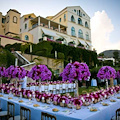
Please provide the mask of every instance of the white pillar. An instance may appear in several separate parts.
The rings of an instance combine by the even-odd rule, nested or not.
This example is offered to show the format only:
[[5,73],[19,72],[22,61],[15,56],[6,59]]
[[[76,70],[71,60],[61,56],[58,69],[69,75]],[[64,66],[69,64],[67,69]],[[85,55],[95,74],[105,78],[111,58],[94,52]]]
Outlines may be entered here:
[[38,26],[40,26],[40,15],[38,18]]
[[57,51],[55,51],[55,59],[57,59]]
[[70,63],[72,63],[72,59],[70,59]]
[[58,30],[60,33],[60,25],[58,25]]
[[30,53],[32,53],[32,44],[30,44]]
[[19,65],[18,64],[18,59],[16,57],[15,62],[15,66]]
[[50,21],[48,21],[48,28],[50,28]]

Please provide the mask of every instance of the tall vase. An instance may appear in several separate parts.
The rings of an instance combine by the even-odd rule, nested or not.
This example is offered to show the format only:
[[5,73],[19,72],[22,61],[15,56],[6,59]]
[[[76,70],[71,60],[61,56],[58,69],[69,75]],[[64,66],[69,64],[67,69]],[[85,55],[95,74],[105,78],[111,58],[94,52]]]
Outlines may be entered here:
[[17,79],[16,77],[15,83],[15,87],[17,90]]
[[108,87],[108,79],[104,80],[106,81],[106,90]]
[[110,78],[110,87],[114,86],[113,85],[113,78]]
[[39,92],[41,92],[41,77],[39,80]]
[[78,80],[75,80],[76,87],[74,95],[74,97],[79,97],[78,84]]
[[0,83],[2,86],[2,77],[0,77]]

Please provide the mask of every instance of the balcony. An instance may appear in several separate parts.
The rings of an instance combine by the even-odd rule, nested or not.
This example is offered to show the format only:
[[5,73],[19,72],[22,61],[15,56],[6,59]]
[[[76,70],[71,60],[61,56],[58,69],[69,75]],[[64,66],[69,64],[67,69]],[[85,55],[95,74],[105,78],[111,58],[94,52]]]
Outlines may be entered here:
[[[43,27],[53,30],[58,31],[56,32],[60,32],[66,34],[67,34],[67,30],[66,32],[67,27],[58,23],[54,22],[42,17],[40,17],[40,19],[39,18],[39,17],[36,18],[32,20],[31,19],[31,24],[33,24],[31,28],[29,29],[32,29],[38,26],[39,23],[41,27]],[[41,20],[39,21],[37,20]]]

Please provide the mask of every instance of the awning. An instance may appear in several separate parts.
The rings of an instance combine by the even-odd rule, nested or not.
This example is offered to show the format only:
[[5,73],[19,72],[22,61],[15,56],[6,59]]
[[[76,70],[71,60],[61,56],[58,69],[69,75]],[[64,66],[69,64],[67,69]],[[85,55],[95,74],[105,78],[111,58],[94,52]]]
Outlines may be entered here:
[[93,45],[89,42],[85,42],[90,46],[91,46]]
[[54,36],[54,37],[57,36],[56,33],[49,30],[43,29],[42,27],[42,30],[45,35]]
[[83,41],[79,40],[80,43],[86,46],[87,44],[86,45],[85,41]]
[[57,33],[58,37],[65,38],[67,38],[67,36],[61,35]]

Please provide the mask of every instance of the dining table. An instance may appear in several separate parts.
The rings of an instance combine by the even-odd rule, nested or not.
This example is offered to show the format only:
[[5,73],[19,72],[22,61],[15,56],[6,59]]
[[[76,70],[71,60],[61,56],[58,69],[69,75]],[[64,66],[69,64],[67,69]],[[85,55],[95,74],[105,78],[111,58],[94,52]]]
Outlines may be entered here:
[[[111,96],[110,98],[99,102],[95,104],[93,104],[89,106],[81,106],[81,109],[77,110],[73,108],[74,109],[70,109],[66,107],[62,107],[58,105],[49,104],[40,102],[37,102],[36,99],[31,100],[25,99],[27,98],[22,98],[23,102],[21,103],[19,103],[20,98],[15,96],[12,96],[12,99],[8,99],[9,94],[4,94],[3,97],[0,97],[1,106],[2,110],[7,110],[7,102],[9,101],[15,104],[15,115],[19,115],[20,113],[20,106],[23,106],[30,109],[31,111],[31,120],[41,120],[41,112],[45,112],[55,116],[57,120],[111,120],[112,116],[115,116],[115,112],[119,107],[120,109],[120,99],[117,98],[118,97],[120,98],[120,94],[116,94],[115,96]],[[95,108],[98,110],[96,111],[90,111],[90,108]],[[53,113],[53,109],[56,108],[60,111],[54,112]],[[103,106],[102,103],[106,103],[109,105],[107,106]],[[37,104],[40,106],[36,107],[32,106],[35,104]],[[114,99],[115,101],[116,102],[112,102],[109,100]]]

